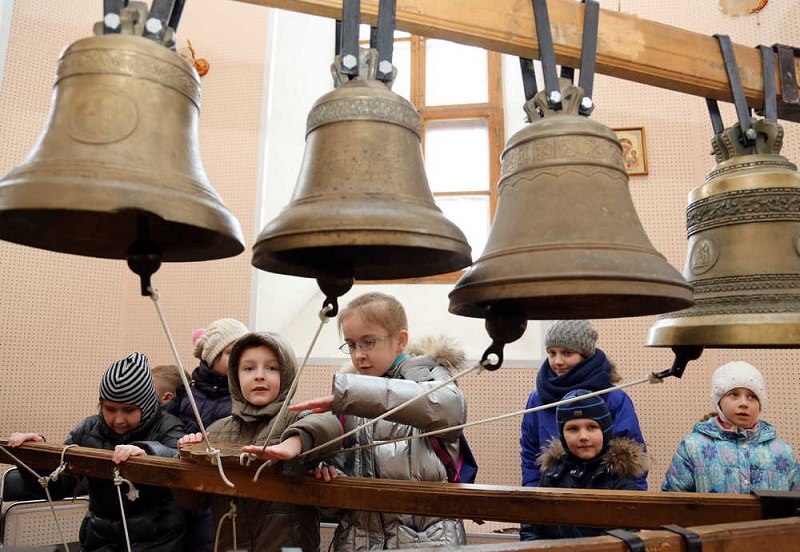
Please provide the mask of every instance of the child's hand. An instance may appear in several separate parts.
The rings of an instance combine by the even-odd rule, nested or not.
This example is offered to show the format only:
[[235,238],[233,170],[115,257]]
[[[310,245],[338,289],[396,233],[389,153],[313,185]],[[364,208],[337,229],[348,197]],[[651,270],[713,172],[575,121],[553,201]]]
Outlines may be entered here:
[[117,445],[112,456],[112,460],[115,464],[119,464],[129,459],[131,457],[148,455],[145,451],[139,447],[134,445]]
[[12,448],[18,447],[24,443],[29,441],[34,442],[44,442],[44,439],[41,435],[33,433],[25,433],[15,432],[11,434],[8,440],[8,445]]
[[[310,475],[314,475],[318,479],[322,479],[326,482],[329,482],[333,479],[338,478],[340,474],[337,469],[333,466],[329,465],[324,462],[320,462],[318,466],[314,469],[308,472]],[[343,473],[341,477],[346,477]]]
[[314,413],[323,413],[332,411],[333,406],[334,394],[312,399],[305,402],[289,406],[288,409],[294,411],[310,410]]
[[264,459],[289,460],[297,457],[302,451],[302,441],[300,437],[295,435],[282,442],[282,443],[264,448],[262,453],[262,446],[254,445],[250,445],[242,447],[242,451]]
[[180,438],[177,443],[179,447],[183,444],[190,444],[200,442],[204,440],[203,434],[200,432],[195,433],[187,434]]

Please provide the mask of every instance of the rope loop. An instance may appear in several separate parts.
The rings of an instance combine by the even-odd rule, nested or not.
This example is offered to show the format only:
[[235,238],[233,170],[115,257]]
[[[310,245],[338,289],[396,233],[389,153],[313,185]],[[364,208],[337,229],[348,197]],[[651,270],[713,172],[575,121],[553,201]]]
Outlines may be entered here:
[[116,486],[120,487],[123,483],[128,485],[129,490],[126,494],[126,496],[130,501],[134,501],[139,498],[139,492],[130,480],[126,479],[121,476],[118,468],[114,468],[114,476],[113,481]]

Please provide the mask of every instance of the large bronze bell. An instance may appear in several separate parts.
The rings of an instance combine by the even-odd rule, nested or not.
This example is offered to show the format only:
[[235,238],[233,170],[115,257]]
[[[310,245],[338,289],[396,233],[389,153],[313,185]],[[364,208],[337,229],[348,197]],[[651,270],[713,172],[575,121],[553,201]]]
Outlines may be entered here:
[[628,188],[628,177],[623,164],[621,147],[612,129],[578,114],[583,91],[561,78],[563,109],[556,111],[549,107],[544,91],[540,91],[525,107],[533,121],[510,138],[503,153],[497,212],[483,254],[462,277],[450,294],[450,313],[485,318],[491,306],[501,301],[513,301],[527,319],[627,317],[663,312],[691,306],[692,288],[651,244],[637,216]]
[[800,347],[800,179],[796,166],[779,154],[783,139],[783,129],[775,122],[760,120],[753,125],[758,137],[751,146],[743,146],[739,123],[716,135],[713,141],[716,163],[703,184],[690,192],[687,213],[688,250],[684,274],[694,288],[696,305],[688,309],[661,315],[649,332],[646,344],[654,346],[695,345],[738,348]]
[[362,50],[359,77],[352,80],[336,74],[338,87],[317,100],[308,115],[305,151],[293,198],[277,217],[264,227],[253,246],[252,265],[266,271],[305,277],[319,277],[333,274],[363,279],[392,279],[427,276],[460,269],[471,262],[471,249],[462,231],[445,217],[435,203],[427,182],[421,150],[420,117],[413,105],[376,79],[377,55],[376,50]]
[[178,54],[153,41],[138,36],[111,34],[76,41],[64,50],[59,59],[51,107],[46,127],[26,160],[0,180],[0,239],[59,252],[107,258],[125,258],[130,246],[141,236],[143,226],[165,261],[208,260],[236,255],[245,248],[239,222],[224,206],[219,195],[211,188],[201,162],[197,137],[200,91],[199,77],[189,63]]

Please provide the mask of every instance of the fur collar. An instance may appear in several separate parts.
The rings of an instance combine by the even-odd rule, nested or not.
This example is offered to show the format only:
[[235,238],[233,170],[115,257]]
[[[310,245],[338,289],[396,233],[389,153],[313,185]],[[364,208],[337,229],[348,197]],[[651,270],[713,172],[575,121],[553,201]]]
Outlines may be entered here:
[[[608,447],[602,458],[602,462],[608,473],[619,477],[638,477],[647,471],[649,466],[649,460],[643,446],[634,440],[626,437],[612,437]],[[555,437],[549,441],[547,447],[537,459],[537,463],[543,471],[559,462],[567,454],[559,438]]]
[[[450,373],[454,373],[463,369],[466,364],[466,354],[455,339],[444,335],[428,335],[409,343],[404,352],[410,356],[418,356],[427,355],[438,365],[447,368]],[[351,362],[347,362],[339,368],[339,373],[357,373],[357,370]]]

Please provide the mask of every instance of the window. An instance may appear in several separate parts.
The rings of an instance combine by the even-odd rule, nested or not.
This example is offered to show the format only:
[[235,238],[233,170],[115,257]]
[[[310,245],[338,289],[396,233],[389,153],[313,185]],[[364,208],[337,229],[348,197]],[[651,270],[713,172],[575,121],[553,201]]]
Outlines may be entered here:
[[[497,202],[496,184],[500,176],[500,158],[504,145],[504,130],[500,54],[444,40],[424,38],[397,31],[395,35],[393,63],[399,72],[391,90],[411,101],[419,111],[422,122],[422,142],[428,180],[436,202],[445,215],[463,231],[472,248],[473,261],[479,258],[486,243]],[[405,281],[445,283],[457,281],[458,272]],[[369,27],[362,26],[362,43],[368,45]]]

